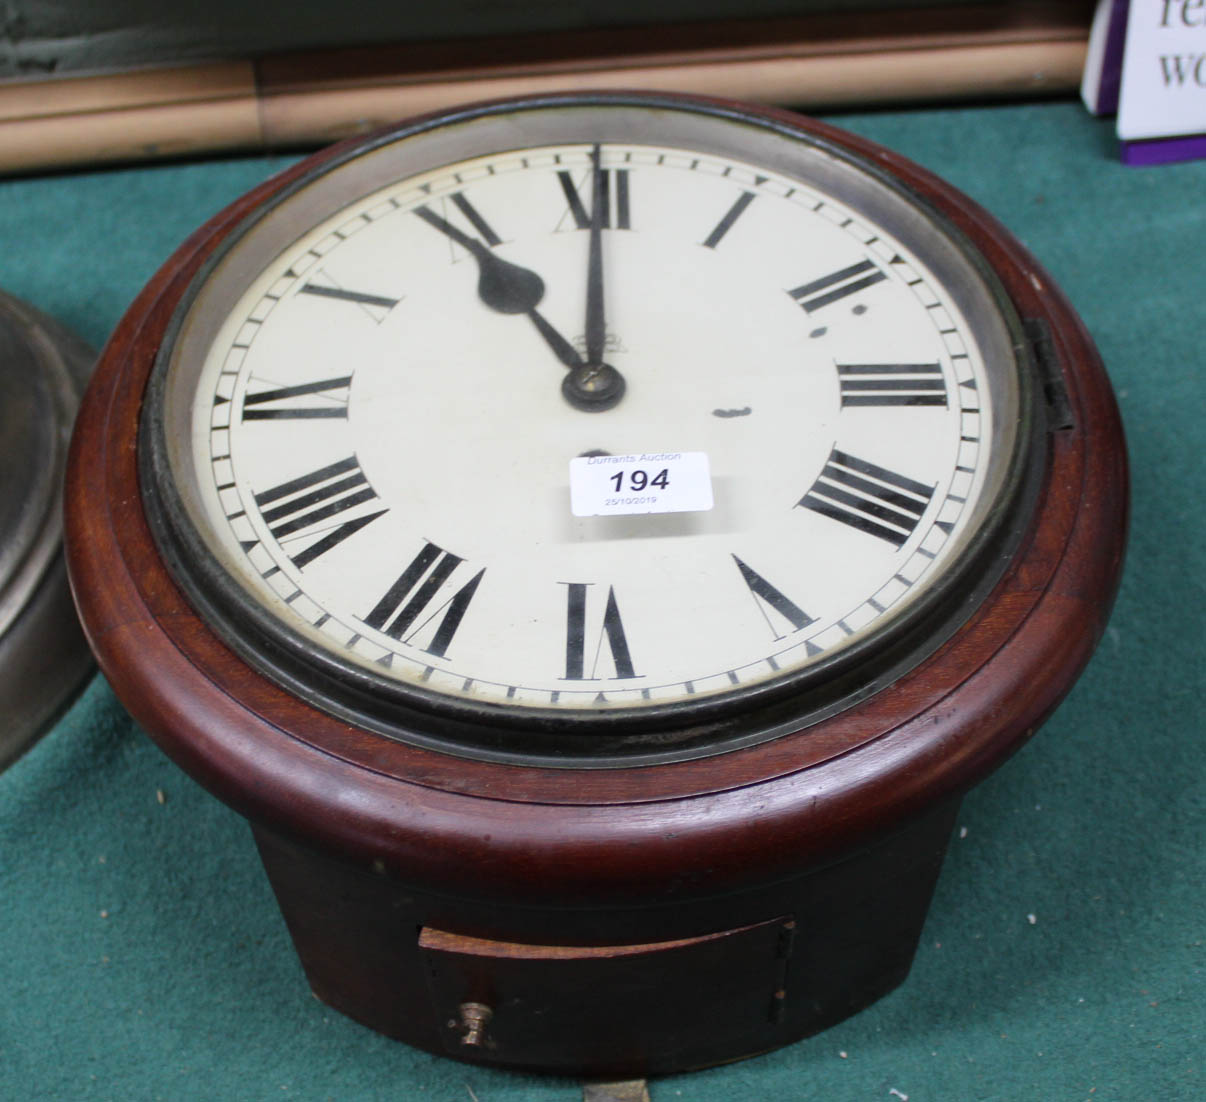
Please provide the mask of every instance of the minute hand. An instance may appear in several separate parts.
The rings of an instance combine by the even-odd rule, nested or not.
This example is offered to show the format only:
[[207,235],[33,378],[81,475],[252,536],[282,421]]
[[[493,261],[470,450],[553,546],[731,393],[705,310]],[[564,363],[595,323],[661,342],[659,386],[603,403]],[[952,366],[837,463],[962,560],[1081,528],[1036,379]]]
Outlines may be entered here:
[[594,368],[603,365],[606,326],[605,317],[602,245],[602,228],[606,213],[606,193],[601,161],[601,146],[596,142],[591,153],[592,169],[591,212],[589,240],[585,317],[585,336],[587,363]]
[[478,265],[479,275],[477,290],[479,298],[487,307],[503,314],[526,314],[559,361],[569,369],[583,367],[584,362],[576,350],[537,309],[544,296],[545,286],[541,277],[535,272],[504,260],[496,255],[480,241],[466,234],[424,205],[414,210],[418,216],[470,252]]
[[576,408],[587,411],[597,412],[612,408],[620,402],[626,390],[626,382],[620,372],[603,360],[606,341],[602,233],[607,217],[607,197],[606,180],[601,163],[601,146],[596,142],[591,151],[591,210],[586,287],[585,324],[586,363],[581,367],[570,370],[563,381],[562,392],[567,401]]

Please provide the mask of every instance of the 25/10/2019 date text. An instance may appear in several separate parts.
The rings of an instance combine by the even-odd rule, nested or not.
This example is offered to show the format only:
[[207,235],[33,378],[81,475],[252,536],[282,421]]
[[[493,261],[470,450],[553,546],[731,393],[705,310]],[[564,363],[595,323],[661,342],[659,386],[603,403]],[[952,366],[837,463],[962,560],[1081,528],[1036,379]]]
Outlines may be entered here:
[[607,508],[645,505],[656,505],[658,501],[657,495],[651,495],[647,496],[636,496],[614,497],[605,498],[603,503]]
[[616,493],[621,493],[625,488],[625,481],[630,491],[640,492],[654,486],[663,490],[669,488],[669,470],[664,468],[651,476],[648,471],[639,468],[625,471],[620,471],[608,477],[608,481],[613,484]]

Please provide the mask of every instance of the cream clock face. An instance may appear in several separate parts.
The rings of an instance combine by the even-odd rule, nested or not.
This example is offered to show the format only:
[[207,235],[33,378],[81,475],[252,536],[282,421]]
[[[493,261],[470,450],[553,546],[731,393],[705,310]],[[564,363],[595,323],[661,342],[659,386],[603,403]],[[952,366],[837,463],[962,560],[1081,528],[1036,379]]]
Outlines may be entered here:
[[[504,120],[461,136],[462,154],[408,173],[384,166],[300,188],[211,271],[182,326],[164,386],[173,474],[189,520],[244,600],[306,651],[430,699],[582,717],[605,711],[687,705],[783,683],[857,651],[906,617],[949,577],[996,507],[1013,460],[1019,397],[1010,338],[974,268],[902,198],[864,173],[805,148],[785,170],[774,141],[717,123],[718,142],[648,116],[644,141],[598,140],[586,114],[577,140],[514,141]],[[596,505],[611,515],[576,516],[571,508],[571,460],[592,458]],[[680,512],[648,512],[671,494],[696,493]],[[703,456],[705,469],[685,470],[678,455]],[[575,133],[564,117],[548,133]]]

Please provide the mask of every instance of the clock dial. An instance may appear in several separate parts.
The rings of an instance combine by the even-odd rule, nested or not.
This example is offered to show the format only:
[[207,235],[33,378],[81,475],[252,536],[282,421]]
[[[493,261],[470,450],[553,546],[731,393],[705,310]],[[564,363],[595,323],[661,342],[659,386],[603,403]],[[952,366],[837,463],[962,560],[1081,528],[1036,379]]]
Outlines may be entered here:
[[[992,313],[992,293],[949,237],[918,229],[908,200],[858,169],[813,152],[790,172],[757,159],[759,137],[721,126],[723,143],[668,129],[665,142],[550,140],[498,147],[497,133],[469,134],[466,153],[417,170],[324,176],[281,203],[234,245],[193,300],[165,368],[172,478],[187,518],[240,603],[302,657],[435,707],[466,705],[589,723],[603,712],[638,715],[774,692],[852,661],[909,621],[956,574],[1010,486],[1019,436],[1019,371],[1007,326]],[[615,491],[668,488],[671,456],[691,452],[708,457],[712,508],[659,514],[635,491],[630,514],[578,517],[570,511],[570,461],[584,455],[615,464]],[[561,111],[553,132],[591,133],[592,117]],[[628,484],[619,457],[637,456]]]

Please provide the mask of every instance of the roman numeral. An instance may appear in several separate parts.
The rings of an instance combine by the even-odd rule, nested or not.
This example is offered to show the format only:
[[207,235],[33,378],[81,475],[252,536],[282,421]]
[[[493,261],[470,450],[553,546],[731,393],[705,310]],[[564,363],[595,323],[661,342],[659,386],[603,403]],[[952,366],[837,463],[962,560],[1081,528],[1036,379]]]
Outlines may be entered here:
[[304,544],[290,559],[298,568],[302,568],[348,538],[388,510],[384,509],[347,518],[333,525],[326,522],[378,497],[359,467],[358,459],[352,456],[256,494],[254,499],[271,534],[284,548]]
[[[279,387],[246,393],[243,400],[242,420],[290,420],[335,418],[346,420],[351,379],[351,375],[285,387]],[[322,404],[311,404],[298,400],[318,396]]]
[[561,583],[567,586],[567,607],[566,680],[598,680],[596,675],[604,641],[610,651],[615,670],[615,679],[627,679],[642,676],[635,673],[614,590],[609,586],[602,622],[597,636],[589,674],[586,671],[587,603],[589,583]]
[[470,225],[479,237],[474,237],[460,229],[445,217],[438,214],[427,205],[416,207],[414,213],[430,226],[442,233],[456,244],[470,251],[476,246],[480,247],[483,242],[490,247],[498,246],[502,240],[480,213],[461,192],[455,192],[447,197]]
[[[602,172],[602,195],[603,209],[601,223],[603,229],[631,230],[629,175],[629,169],[607,169]],[[557,174],[568,208],[556,228],[560,231],[564,227],[567,216],[572,218],[575,228],[579,230],[589,230],[592,216],[582,197],[583,190],[589,198],[592,182],[592,171],[587,170],[577,185],[568,170],[560,170]]]
[[702,243],[706,247],[715,248],[750,204],[756,197],[755,192],[745,191],[737,199]]
[[797,504],[900,547],[914,531],[931,499],[934,488],[833,448],[821,474],[811,488]]
[[324,283],[307,282],[300,288],[298,293],[329,300],[336,300],[359,306],[375,323],[380,324],[388,314],[401,300],[382,295],[373,294]]
[[438,618],[435,630],[424,652],[443,658],[486,571],[483,567],[459,589],[437,604],[442,589],[463,559],[427,541],[386,593],[365,619],[365,624],[406,643]]
[[740,559],[736,554],[731,555],[751,593],[756,599],[755,603],[764,617],[776,640],[784,637],[776,628],[764,605],[768,607],[790,623],[793,631],[797,631],[813,623],[813,618],[809,616],[784,594]]
[[455,192],[448,197],[474,228],[478,234],[489,246],[493,247],[501,244],[501,239],[490,226],[462,192]]
[[788,292],[806,312],[810,313],[886,279],[886,275],[869,260],[865,260],[793,289]]
[[867,406],[889,407],[896,406],[948,406],[946,386],[939,363],[905,363],[901,364],[837,364],[842,407]]

